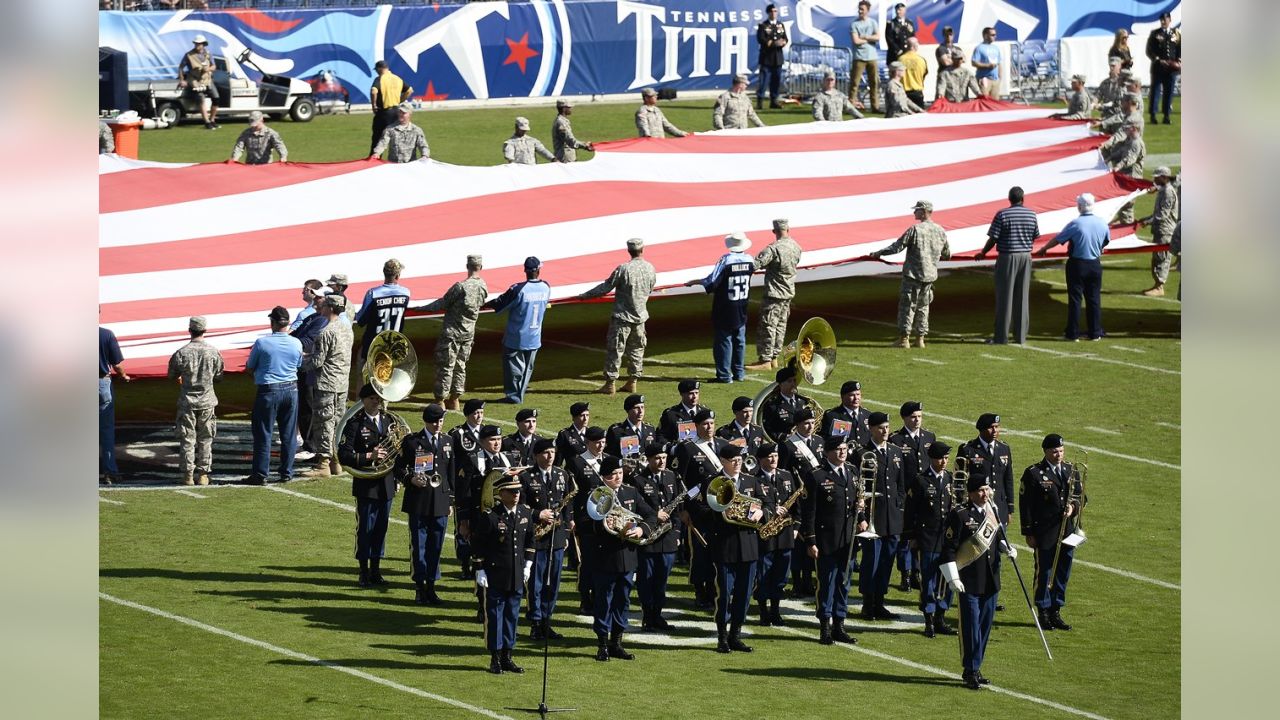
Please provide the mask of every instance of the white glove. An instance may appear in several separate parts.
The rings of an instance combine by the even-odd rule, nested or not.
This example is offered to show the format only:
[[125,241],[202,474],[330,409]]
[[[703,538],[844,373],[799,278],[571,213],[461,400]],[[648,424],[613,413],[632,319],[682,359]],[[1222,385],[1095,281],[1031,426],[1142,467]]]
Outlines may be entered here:
[[476,571],[475,577],[476,583],[479,587],[487,589],[489,583],[486,572],[482,569]]
[[1018,554],[1016,548],[1006,542],[1002,541],[1002,548],[1005,553],[1012,560],[1016,560]]
[[956,562],[950,562],[941,566],[940,570],[945,580],[952,589],[958,593],[965,593],[965,587],[959,576],[959,570]]
[[531,561],[526,561],[523,571],[523,580],[526,584],[529,581],[531,574],[533,562]]

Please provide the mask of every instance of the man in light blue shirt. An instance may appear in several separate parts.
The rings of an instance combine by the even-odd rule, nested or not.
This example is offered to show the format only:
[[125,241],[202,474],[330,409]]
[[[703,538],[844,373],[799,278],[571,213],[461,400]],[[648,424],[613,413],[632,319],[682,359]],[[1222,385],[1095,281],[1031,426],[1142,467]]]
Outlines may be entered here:
[[854,61],[849,91],[851,101],[858,101],[858,84],[866,71],[871,112],[879,112],[879,104],[881,95],[879,85],[878,47],[880,36],[877,23],[870,18],[871,3],[866,0],[858,3],[858,17],[851,25],[851,35]]
[[292,478],[297,439],[297,375],[302,363],[302,342],[286,333],[291,320],[287,309],[277,305],[269,314],[272,333],[255,341],[245,367],[253,372],[257,391],[251,417],[252,433],[254,444],[251,474],[240,482],[250,485],[264,485],[268,476],[273,425],[277,425],[281,444],[279,474],[281,483]]
[[996,31],[994,27],[985,27],[982,32],[983,42],[975,47],[971,57],[971,63],[975,69],[975,75],[984,94],[989,97],[996,97],[999,85],[999,68],[1001,60],[1001,53],[999,47],[995,45]]
[[310,279],[305,282],[301,292],[302,299],[305,304],[299,311],[287,329],[291,332],[296,331],[301,325],[303,321],[316,313],[315,300],[317,296],[316,292],[322,287],[322,283],[317,279]]
[[1068,317],[1063,339],[1074,342],[1078,341],[1080,306],[1083,299],[1087,309],[1087,325],[1089,340],[1098,341],[1105,335],[1101,322],[1101,301],[1102,267],[1100,260],[1104,247],[1110,242],[1110,231],[1105,221],[1093,214],[1095,198],[1091,193],[1085,193],[1077,197],[1078,217],[1069,222],[1056,237],[1035,253],[1039,257],[1044,257],[1049,249],[1060,244],[1068,244],[1069,256],[1066,269],[1068,292]]
[[540,278],[541,262],[538,258],[530,256],[524,262],[526,280],[511,286],[498,297],[486,303],[483,307],[499,312],[509,309],[508,322],[503,341],[504,397],[496,402],[515,404],[522,403],[531,378],[538,350],[541,345],[541,332],[550,297],[550,286]]

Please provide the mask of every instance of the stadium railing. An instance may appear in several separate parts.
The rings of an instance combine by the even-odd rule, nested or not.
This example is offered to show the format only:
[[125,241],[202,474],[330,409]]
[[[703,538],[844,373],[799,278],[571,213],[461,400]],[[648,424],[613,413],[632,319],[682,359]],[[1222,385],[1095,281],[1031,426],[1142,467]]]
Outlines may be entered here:
[[799,44],[789,44],[785,58],[783,75],[784,95],[797,95],[806,100],[821,91],[823,78],[828,71],[834,73],[836,80],[836,87],[844,93],[848,93],[852,63],[852,51],[848,48]]

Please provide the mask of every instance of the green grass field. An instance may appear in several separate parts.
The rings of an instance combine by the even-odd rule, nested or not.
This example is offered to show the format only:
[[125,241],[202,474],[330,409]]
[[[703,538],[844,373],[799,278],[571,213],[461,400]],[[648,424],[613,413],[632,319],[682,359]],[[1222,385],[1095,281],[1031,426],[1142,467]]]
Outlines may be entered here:
[[[672,636],[628,635],[636,662],[595,663],[589,619],[577,617],[573,574],[566,571],[557,626],[568,638],[551,646],[551,705],[580,708],[572,717],[719,718],[860,715],[877,718],[947,716],[1165,718],[1180,712],[1180,307],[1174,299],[1137,296],[1149,283],[1146,255],[1121,255],[1107,259],[1103,301],[1107,340],[1074,344],[1059,340],[1066,310],[1062,264],[1037,265],[1032,294],[1032,336],[1028,346],[985,346],[993,302],[989,269],[950,271],[937,282],[929,349],[891,350],[898,283],[892,275],[803,284],[792,312],[791,334],[812,315],[827,318],[840,338],[838,369],[829,384],[808,390],[825,407],[832,407],[841,380],[860,379],[870,408],[891,412],[908,398],[924,401],[925,425],[953,444],[974,436],[973,420],[982,412],[1000,412],[1017,469],[1038,461],[1040,436],[1057,431],[1067,438],[1069,460],[1089,448],[1088,542],[1078,553],[1065,614],[1076,630],[1048,634],[1056,660],[1047,662],[1010,567],[1005,569],[1003,600],[984,668],[996,691],[968,692],[959,685],[959,648],[954,638],[924,639],[913,598],[894,589],[888,601],[906,614],[900,623],[851,623],[858,646],[820,646],[810,601],[787,601],[788,628],[750,628],[754,654],[716,655],[711,616],[693,611],[684,568],[673,575]],[[100,492],[100,654],[100,713],[106,718],[231,717],[296,718],[521,716],[502,708],[538,704],[540,657],[522,629],[516,655],[529,673],[491,677],[472,600],[448,548],[441,609],[414,606],[405,525],[391,525],[384,571],[392,585],[386,592],[357,589],[352,555],[353,505],[345,477],[268,488],[196,487],[196,497],[169,490]],[[595,425],[622,419],[621,398],[589,395],[599,381],[607,305],[559,306],[550,311],[529,404],[543,409],[541,432],[551,434],[566,424],[569,403],[591,399]],[[706,297],[654,298],[644,391],[652,419],[675,400],[676,379],[711,376]],[[545,131],[549,111],[499,110],[422,113],[435,158],[452,162],[492,163],[513,114],[526,114]],[[310,125],[277,124],[300,161],[357,157],[367,141],[368,116],[321,117]],[[197,126],[143,133],[144,159],[216,160],[228,152],[235,129],[208,132]],[[173,389],[166,381],[141,381],[116,388],[121,422],[162,423],[172,419]],[[471,365],[470,384],[478,398],[499,395],[501,318],[484,315]],[[414,397],[396,406],[415,426],[429,390],[437,321],[417,319],[407,325],[424,365]],[[630,106],[591,106],[574,117],[579,136],[592,139],[630,136]],[[237,375],[220,386],[221,418],[244,420],[252,394],[251,380]],[[744,384],[704,386],[704,402],[726,414],[733,396],[756,394],[770,377],[754,372]],[[672,121],[690,130],[709,125],[709,102],[666,105]],[[1180,151],[1177,135],[1158,125],[1148,139],[1151,153]],[[488,415],[509,430],[516,408],[491,404]],[[804,119],[799,111],[773,111],[765,120]],[[215,476],[234,478],[233,468],[215,467]],[[1026,552],[1018,559],[1025,576],[1032,565]]]

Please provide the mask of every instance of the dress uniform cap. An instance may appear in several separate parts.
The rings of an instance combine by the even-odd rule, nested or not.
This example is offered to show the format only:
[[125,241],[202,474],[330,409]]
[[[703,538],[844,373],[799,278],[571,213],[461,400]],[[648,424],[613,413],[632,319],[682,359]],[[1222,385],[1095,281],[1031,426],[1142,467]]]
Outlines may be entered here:
[[717,453],[720,458],[728,459],[741,456],[746,448],[729,443],[726,443],[718,448]]
[[775,374],[775,382],[781,383],[795,378],[797,374],[795,368],[790,364],[779,369]]
[[646,97],[648,96],[652,96],[656,97],[658,93],[654,88],[650,87],[646,87],[641,90],[641,95]]
[[375,391],[371,384],[365,383],[359,391],[358,395],[360,399],[364,399],[376,395]]
[[398,275],[404,268],[404,264],[397,259],[393,258],[388,260],[384,263],[383,271],[384,275]]
[[644,248],[644,240],[641,238],[629,238],[626,243],[628,249],[633,250],[638,250]]
[[991,427],[992,425],[1001,423],[999,415],[991,413],[983,413],[978,419],[975,426],[979,430],[985,430]]
[[621,459],[607,454],[601,461],[599,471],[600,476],[607,476],[621,469],[622,468]]
[[540,269],[543,263],[535,256],[529,256],[524,261],[523,267],[526,272],[529,271]]
[[440,405],[433,403],[424,407],[422,414],[423,420],[429,422],[435,422],[441,420],[445,415],[445,411]]
[[931,213],[933,210],[933,206],[931,202],[926,200],[919,200],[912,206],[912,210],[922,209],[923,210]]
[[570,405],[569,409],[571,417],[576,417],[589,410],[590,406],[588,402],[576,402]]
[[529,419],[536,419],[538,414],[536,408],[524,408],[517,412],[515,418],[517,422],[522,422]]
[[333,273],[326,282],[326,285],[338,285],[347,286],[349,285],[348,276],[345,274],[337,273]]
[[495,425],[485,425],[480,428],[478,435],[480,439],[484,439],[501,436],[501,431],[499,427]]
[[623,405],[624,409],[629,411],[637,405],[646,403],[643,395],[637,394],[631,394],[625,399]]
[[597,441],[605,439],[606,434],[604,429],[597,426],[591,426],[586,429],[584,434],[586,441]]
[[1047,434],[1042,442],[1042,449],[1050,449],[1064,446],[1064,441],[1062,436],[1055,433]]
[[694,421],[697,423],[701,423],[706,421],[715,419],[715,415],[714,411],[708,408],[704,408],[694,415]]
[[794,421],[796,424],[815,419],[815,415],[812,409],[808,407],[804,407],[797,411],[794,416]]
[[946,443],[939,441],[934,441],[929,447],[927,451],[928,457],[932,459],[941,459],[946,457],[952,449]]
[[205,317],[201,316],[194,316],[189,319],[189,331],[196,332],[204,332],[207,328],[207,322]]
[[516,129],[522,129],[526,131],[530,129],[530,124],[528,119],[523,117],[515,117],[515,125]]
[[776,9],[776,5],[772,3],[770,3],[765,7],[766,13],[767,13],[772,11]]
[[464,415],[470,415],[485,407],[485,401],[480,399],[471,399],[464,402],[463,409]]
[[268,316],[272,321],[281,322],[288,322],[290,318],[289,311],[282,306],[275,306],[270,312]]
[[842,384],[840,391],[841,395],[847,394],[852,392],[861,390],[860,382],[855,380],[850,380]]
[[752,408],[754,403],[753,399],[745,396],[740,396],[735,398],[732,404],[732,408],[735,413],[747,408]]
[[765,442],[756,448],[755,455],[758,458],[762,458],[774,453],[778,452],[778,447],[775,443],[769,442]]
[[700,382],[696,380],[683,380],[678,383],[678,392],[682,394],[688,393],[700,389]]
[[549,438],[540,438],[532,444],[532,452],[535,454],[540,454],[550,449],[554,449],[555,445],[554,441]]
[[922,403],[915,401],[907,401],[900,407],[900,416],[905,417],[909,416],[916,412],[922,411]]
[[501,491],[505,490],[516,491],[521,491],[521,483],[516,477],[508,477],[508,478],[499,482],[494,485],[495,489]]
[[840,435],[833,435],[826,438],[825,439],[823,444],[825,452],[833,451],[842,445],[847,445],[847,441],[845,437]]
[[666,450],[665,445],[659,442],[651,442],[646,445],[645,452],[646,457],[652,457],[659,455],[666,454]]
[[888,423],[889,419],[887,413],[876,411],[869,414],[867,423],[869,427],[872,427]]

